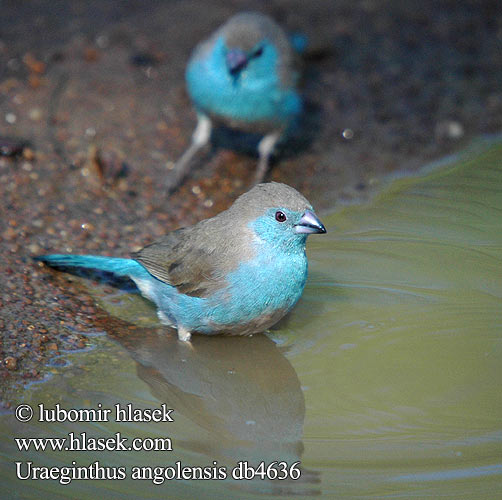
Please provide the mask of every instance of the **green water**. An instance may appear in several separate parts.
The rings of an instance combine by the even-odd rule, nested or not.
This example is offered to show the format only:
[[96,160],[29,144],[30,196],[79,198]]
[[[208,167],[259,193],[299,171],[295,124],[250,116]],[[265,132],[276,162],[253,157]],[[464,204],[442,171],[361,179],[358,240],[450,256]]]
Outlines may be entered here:
[[[245,338],[195,338],[191,349],[157,327],[153,309],[136,294],[119,291],[111,295],[93,288],[92,292],[118,321],[111,321],[105,332],[92,338],[93,349],[68,355],[69,365],[54,369],[50,380],[28,387],[20,402],[68,408],[112,408],[117,403],[152,409],[164,403],[174,410],[175,423],[18,423],[11,414],[0,417],[2,498],[32,498],[269,498],[320,495],[324,498],[453,498],[492,499],[502,496],[502,144],[492,145],[423,176],[395,181],[369,205],[345,208],[324,219],[329,234],[309,240],[310,277],[303,298],[288,319],[269,334]],[[158,486],[149,481],[76,481],[65,487],[53,481],[20,481],[15,478],[14,460],[48,466],[87,465],[97,460],[104,466],[168,466],[179,460],[185,465],[211,466],[214,460],[229,470],[240,460],[301,462],[302,475],[299,481],[168,481]],[[58,437],[85,431],[92,436],[108,436],[118,431],[128,437],[171,437],[173,452],[17,452],[13,437]]]

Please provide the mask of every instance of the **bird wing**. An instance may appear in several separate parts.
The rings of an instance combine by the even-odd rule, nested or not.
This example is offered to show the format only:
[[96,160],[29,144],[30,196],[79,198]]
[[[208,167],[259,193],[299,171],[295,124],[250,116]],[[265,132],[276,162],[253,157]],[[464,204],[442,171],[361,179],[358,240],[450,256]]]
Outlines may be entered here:
[[196,297],[207,297],[213,292],[226,286],[225,274],[221,266],[221,258],[218,251],[219,250],[207,235],[207,225],[198,225],[179,229],[168,234],[157,242],[147,246],[133,255],[134,259],[141,263],[153,276],[162,281],[177,288],[180,293]]

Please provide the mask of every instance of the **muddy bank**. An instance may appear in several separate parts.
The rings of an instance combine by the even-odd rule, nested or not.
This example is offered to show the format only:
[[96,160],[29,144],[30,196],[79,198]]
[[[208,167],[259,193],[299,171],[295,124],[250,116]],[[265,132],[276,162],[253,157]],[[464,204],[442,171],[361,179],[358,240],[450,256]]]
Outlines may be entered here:
[[[164,186],[175,161],[187,146],[195,121],[184,87],[183,70],[192,47],[231,14],[242,9],[264,9],[262,2],[142,1],[85,2],[7,1],[3,3],[0,37],[0,224],[0,356],[1,398],[8,403],[25,381],[39,378],[49,362],[57,363],[66,349],[82,349],[87,344],[85,334],[96,328],[97,308],[87,294],[65,276],[33,264],[30,255],[52,251],[126,255],[174,228],[220,211],[250,185],[256,158],[216,146],[197,162],[197,167],[176,194],[166,198]],[[502,119],[502,8],[498,2],[425,2],[418,12],[414,2],[324,2],[276,1],[267,3],[267,11],[286,27],[306,33],[311,42],[305,60],[304,93],[308,106],[302,135],[283,149],[269,178],[296,186],[320,208],[332,208],[337,203],[361,199],[385,175],[393,171],[412,170],[435,158],[459,149],[476,135],[501,131]]]

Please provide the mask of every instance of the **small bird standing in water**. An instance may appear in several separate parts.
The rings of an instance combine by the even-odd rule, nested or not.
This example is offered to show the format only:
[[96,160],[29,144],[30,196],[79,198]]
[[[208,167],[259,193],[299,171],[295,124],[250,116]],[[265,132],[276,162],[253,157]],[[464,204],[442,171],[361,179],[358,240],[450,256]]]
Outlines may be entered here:
[[295,54],[287,35],[272,19],[262,14],[249,12],[236,15],[230,19],[206,40],[200,43],[193,51],[186,70],[186,78],[188,91],[198,115],[198,121],[190,146],[176,164],[176,183],[180,183],[188,171],[190,162],[196,152],[209,142],[213,124],[220,124],[242,131],[264,135],[258,146],[259,161],[255,177],[256,184],[263,181],[269,165],[270,157],[276,144],[298,117],[302,109],[302,102],[296,88],[298,76],[295,66]]
[[189,341],[192,333],[213,334],[248,335],[265,331],[283,317],[296,303],[302,294],[307,276],[306,238],[311,233],[326,233],[325,228],[314,212],[309,202],[296,190],[284,184],[272,182],[258,185],[238,198],[229,209],[189,227],[179,229],[168,234],[157,242],[143,248],[130,259],[96,256],[58,254],[41,256],[34,258],[51,266],[89,268],[109,272],[132,279],[144,296],[157,304],[159,319],[163,324],[177,328],[179,340]]

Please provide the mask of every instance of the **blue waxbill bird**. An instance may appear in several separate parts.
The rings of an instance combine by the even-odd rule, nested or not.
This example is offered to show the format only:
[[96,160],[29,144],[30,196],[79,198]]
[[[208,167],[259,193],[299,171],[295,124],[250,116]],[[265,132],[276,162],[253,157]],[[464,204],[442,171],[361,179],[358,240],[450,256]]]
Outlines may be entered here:
[[314,233],[325,233],[326,229],[315,214],[311,205],[298,191],[284,184],[272,182],[258,185],[239,197],[230,208],[209,219],[203,220],[192,226],[176,230],[134,254],[132,259],[81,255],[46,255],[35,258],[52,266],[91,268],[131,278],[144,296],[157,304],[159,319],[163,324],[177,328],[180,340],[189,341],[192,333],[215,334],[248,335],[264,331],[281,319],[295,304],[301,296],[307,277],[307,260],[305,249],[307,235]]
[[175,184],[182,180],[188,171],[190,161],[200,148],[209,142],[213,125],[221,124],[245,132],[260,133],[263,137],[258,146],[259,160],[255,178],[256,183],[262,182],[268,169],[270,157],[278,141],[295,122],[302,110],[302,102],[297,90],[298,73],[295,67],[296,56],[289,39],[282,29],[269,17],[259,13],[246,12],[235,15],[208,38],[200,43],[193,51],[186,70],[187,89],[197,113],[198,121],[190,146],[176,164]]

